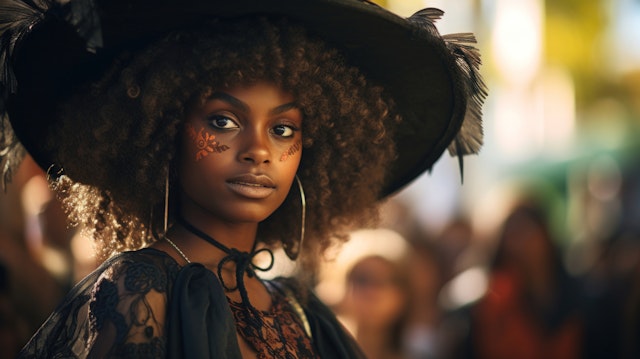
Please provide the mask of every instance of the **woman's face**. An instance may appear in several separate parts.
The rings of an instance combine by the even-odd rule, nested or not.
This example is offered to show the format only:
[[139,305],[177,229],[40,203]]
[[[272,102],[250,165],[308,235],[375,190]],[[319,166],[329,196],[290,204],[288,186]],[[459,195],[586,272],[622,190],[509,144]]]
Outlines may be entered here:
[[183,213],[195,211],[230,223],[259,222],[267,218],[282,204],[290,189],[300,162],[302,151],[302,115],[292,95],[268,83],[259,83],[252,85],[220,89],[211,94],[207,100],[191,112],[185,123],[180,160],[179,178],[182,187],[181,208]]
[[400,318],[407,299],[405,288],[401,283],[394,263],[377,257],[369,257],[362,260],[355,265],[348,279],[349,287],[347,301],[347,308],[358,325],[378,329],[385,328],[393,324]]

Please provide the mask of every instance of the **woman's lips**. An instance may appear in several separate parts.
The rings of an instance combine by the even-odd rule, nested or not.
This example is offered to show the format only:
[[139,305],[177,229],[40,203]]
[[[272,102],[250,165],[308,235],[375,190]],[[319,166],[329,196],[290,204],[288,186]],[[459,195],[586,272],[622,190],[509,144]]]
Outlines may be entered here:
[[253,199],[262,199],[267,197],[273,193],[276,187],[275,184],[271,178],[265,175],[243,174],[244,175],[237,176],[226,181],[228,187],[235,193],[241,196]]

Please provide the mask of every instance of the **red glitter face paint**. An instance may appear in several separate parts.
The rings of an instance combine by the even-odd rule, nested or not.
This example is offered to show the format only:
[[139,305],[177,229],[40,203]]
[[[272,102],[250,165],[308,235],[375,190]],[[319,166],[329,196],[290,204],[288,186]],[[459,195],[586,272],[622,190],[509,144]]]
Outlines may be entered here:
[[300,141],[299,141],[294,144],[286,151],[282,154],[280,160],[281,162],[285,161],[291,156],[295,154],[301,150],[302,146]]
[[193,140],[195,145],[198,150],[195,156],[196,162],[207,156],[211,153],[220,153],[229,149],[228,145],[223,145],[216,141],[214,135],[206,131],[204,131],[204,127],[200,128],[200,130],[196,132],[195,128],[191,125],[188,125],[187,129],[189,137]]

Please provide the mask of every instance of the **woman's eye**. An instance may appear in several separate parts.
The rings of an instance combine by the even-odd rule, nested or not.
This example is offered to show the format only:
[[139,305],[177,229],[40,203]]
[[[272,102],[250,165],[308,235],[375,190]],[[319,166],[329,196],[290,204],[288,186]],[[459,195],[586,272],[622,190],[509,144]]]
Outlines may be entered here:
[[215,115],[210,117],[209,116],[209,121],[212,126],[219,129],[230,129],[237,128],[239,127],[235,121],[228,117],[223,115]]
[[278,136],[287,138],[293,136],[296,129],[292,128],[291,126],[285,125],[278,125],[273,128],[273,133]]

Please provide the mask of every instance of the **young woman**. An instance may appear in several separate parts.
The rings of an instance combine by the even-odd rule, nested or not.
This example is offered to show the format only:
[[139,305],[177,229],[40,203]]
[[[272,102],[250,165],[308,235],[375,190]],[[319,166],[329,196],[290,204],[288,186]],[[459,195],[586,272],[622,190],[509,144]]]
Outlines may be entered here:
[[353,324],[352,333],[368,359],[394,359],[407,357],[402,349],[402,326],[405,319],[406,310],[409,299],[409,289],[405,269],[399,262],[377,255],[371,255],[361,259],[355,263],[347,275],[347,291],[341,307],[347,319]]
[[581,347],[583,335],[583,320],[580,311],[580,286],[563,267],[561,253],[554,240],[552,230],[542,207],[537,203],[525,200],[514,208],[505,221],[498,242],[494,258],[492,262],[487,295],[475,304],[471,311],[471,331],[470,344],[475,358],[575,358],[582,358]]
[[52,185],[64,200],[72,220],[92,233],[107,262],[77,285],[22,351],[21,357],[70,357],[351,358],[363,355],[326,307],[306,289],[308,282],[289,279],[265,281],[256,276],[254,257],[280,247],[300,264],[301,277],[311,278],[323,250],[344,236],[347,227],[368,223],[374,218],[376,202],[430,168],[448,145],[457,156],[477,151],[480,144],[480,105],[486,93],[476,70],[480,60],[473,48],[462,43],[472,36],[441,38],[432,23],[443,13],[432,8],[404,20],[370,3],[356,0],[166,1],[161,2],[72,0],[65,3],[17,0],[2,7],[3,106],[11,123],[4,122],[5,179],[17,161],[22,145],[49,174]]

